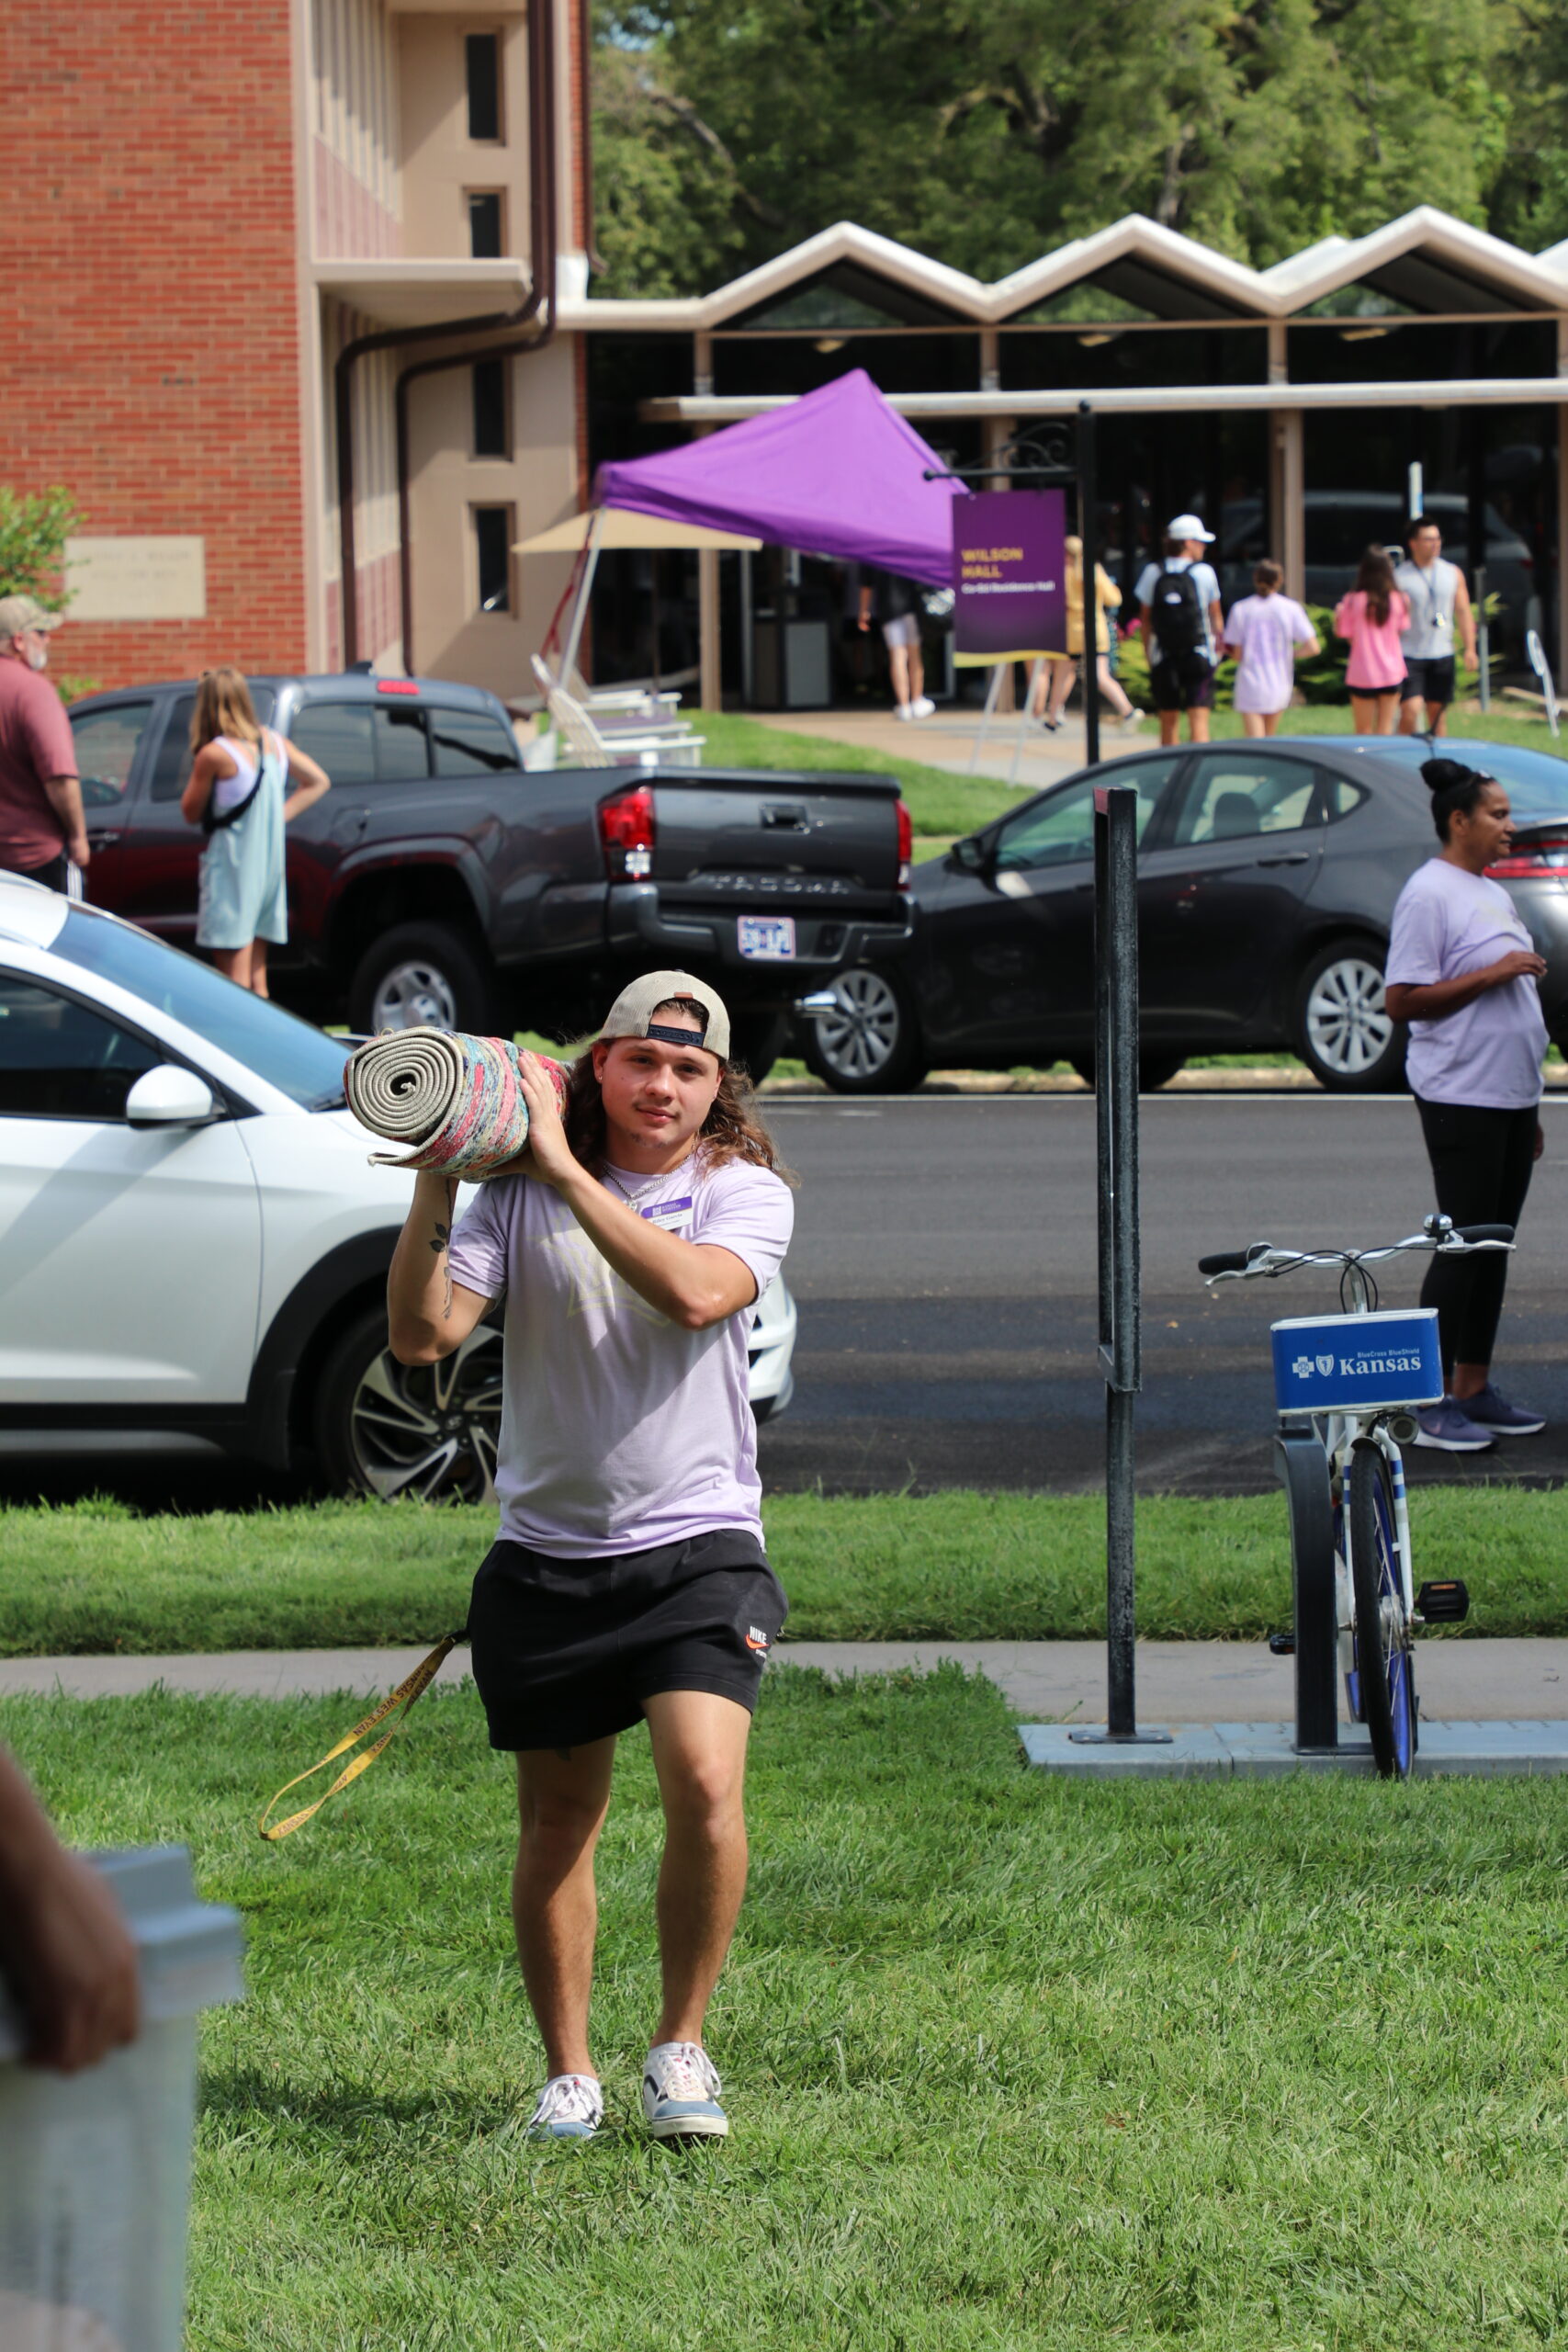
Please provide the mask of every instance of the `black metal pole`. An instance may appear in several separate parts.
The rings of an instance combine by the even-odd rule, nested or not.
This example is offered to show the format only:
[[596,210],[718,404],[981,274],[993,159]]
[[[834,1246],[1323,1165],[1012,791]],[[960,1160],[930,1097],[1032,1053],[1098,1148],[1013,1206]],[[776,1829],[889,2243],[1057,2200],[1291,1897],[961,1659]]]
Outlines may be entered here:
[[1087,762],[1093,766],[1100,758],[1098,664],[1099,606],[1095,590],[1100,557],[1097,503],[1095,421],[1091,404],[1085,401],[1079,404],[1077,434],[1079,534],[1081,541],[1083,639],[1082,687]]
[[1070,1735],[1082,1741],[1168,1741],[1169,1735],[1137,1731],[1135,1707],[1135,1567],[1134,1410],[1141,1382],[1141,1293],[1138,1130],[1137,792],[1131,785],[1100,785],[1095,790],[1097,1159],[1099,1184],[1099,1363],[1106,1386],[1107,1606],[1108,1705],[1106,1731]]

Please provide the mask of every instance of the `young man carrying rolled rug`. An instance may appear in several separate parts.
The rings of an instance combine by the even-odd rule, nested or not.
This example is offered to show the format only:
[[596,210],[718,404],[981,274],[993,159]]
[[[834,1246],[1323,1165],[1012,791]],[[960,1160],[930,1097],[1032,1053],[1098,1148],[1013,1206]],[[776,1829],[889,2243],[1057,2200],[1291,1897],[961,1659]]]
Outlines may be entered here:
[[728,1067],[729,1015],[713,989],[668,970],[628,986],[570,1073],[564,1118],[545,1065],[525,1053],[520,1067],[531,1122],[527,1152],[491,1182],[449,1237],[446,1177],[422,1172],[389,1279],[391,1347],[402,1363],[432,1363],[452,1352],[504,1293],[505,1388],[498,1473],[501,1536],[477,1574],[469,1618],[473,1667],[494,1747],[515,1752],[521,1827],[512,1904],[524,1982],[544,2043],[548,2077],[528,2128],[544,2138],[589,2138],[604,2111],[587,2033],[595,1928],[594,1849],[607,1811],[616,1735],[647,1719],[667,1829],[657,1900],[663,2001],[641,2085],[645,2120],[655,2138],[721,2136],[728,2127],[703,2038],[704,2018],[739,1916],[748,1861],[741,1793],[748,1735],[763,1665],[788,1607],[762,1551],[747,1344],[755,1303],[783,1262],[794,1206],[741,1076]]

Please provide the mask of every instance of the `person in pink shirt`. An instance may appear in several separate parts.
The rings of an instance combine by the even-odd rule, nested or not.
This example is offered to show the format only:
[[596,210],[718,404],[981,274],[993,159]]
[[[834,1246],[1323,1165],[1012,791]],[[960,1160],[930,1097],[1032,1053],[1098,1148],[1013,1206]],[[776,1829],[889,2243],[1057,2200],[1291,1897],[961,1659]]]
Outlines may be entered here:
[[1366,734],[1393,734],[1407,681],[1401,636],[1410,626],[1410,609],[1405,596],[1394,586],[1392,562],[1385,548],[1372,544],[1362,556],[1354,588],[1341,600],[1334,617],[1335,634],[1349,641],[1347,678],[1356,731]]
[[1284,575],[1280,564],[1265,559],[1254,570],[1256,594],[1236,603],[1225,622],[1225,648],[1236,654],[1238,662],[1234,689],[1234,707],[1242,716],[1246,735],[1252,738],[1274,735],[1293,692],[1295,650],[1300,645],[1314,655],[1320,648],[1309,616],[1300,603],[1280,593]]

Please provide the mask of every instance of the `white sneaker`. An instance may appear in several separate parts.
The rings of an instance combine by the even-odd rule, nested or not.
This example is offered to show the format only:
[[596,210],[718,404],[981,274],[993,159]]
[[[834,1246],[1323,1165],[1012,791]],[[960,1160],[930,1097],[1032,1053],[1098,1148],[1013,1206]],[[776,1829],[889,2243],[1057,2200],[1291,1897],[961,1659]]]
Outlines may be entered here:
[[728,2120],[717,2101],[722,2083],[700,2044],[675,2042],[657,2046],[648,2053],[642,2087],[642,2099],[649,2133],[656,2139],[723,2136],[728,2132]]
[[1144,722],[1145,715],[1143,710],[1134,707],[1119,723],[1121,731],[1131,733],[1136,730]]
[[900,704],[896,707],[895,716],[898,721],[910,721],[917,716],[914,706],[908,704]]
[[604,2109],[602,2088],[596,2078],[581,2075],[561,2075],[549,2079],[542,2090],[525,2132],[530,2140],[579,2140],[592,2137],[603,2120]]
[[910,707],[913,718],[921,719],[935,714],[936,707],[933,700],[922,695],[915,699]]

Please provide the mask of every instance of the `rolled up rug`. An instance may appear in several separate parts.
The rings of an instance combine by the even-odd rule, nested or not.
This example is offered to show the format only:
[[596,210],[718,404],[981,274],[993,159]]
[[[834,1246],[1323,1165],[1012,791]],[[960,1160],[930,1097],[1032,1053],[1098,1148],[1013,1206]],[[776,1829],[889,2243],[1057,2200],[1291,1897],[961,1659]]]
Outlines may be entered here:
[[[384,1033],[354,1051],[344,1069],[346,1102],[361,1125],[400,1149],[372,1152],[370,1163],[481,1181],[525,1148],[530,1118],[519,1075],[519,1049],[509,1040],[421,1027]],[[541,1056],[564,1109],[567,1073],[560,1064]]]

